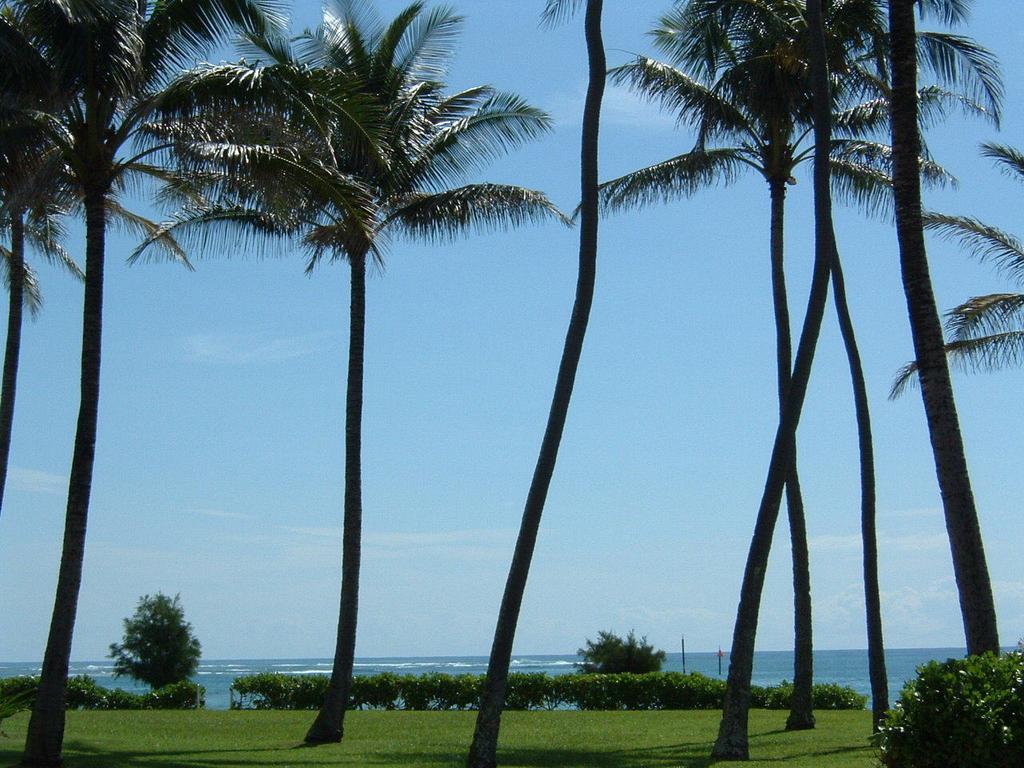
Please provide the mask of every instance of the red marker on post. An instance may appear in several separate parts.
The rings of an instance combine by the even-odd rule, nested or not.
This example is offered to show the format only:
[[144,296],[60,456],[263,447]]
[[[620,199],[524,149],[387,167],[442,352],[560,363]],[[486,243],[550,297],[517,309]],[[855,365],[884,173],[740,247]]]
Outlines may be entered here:
[[718,673],[720,677],[722,674],[722,660],[725,655],[720,645],[717,653],[718,659]]

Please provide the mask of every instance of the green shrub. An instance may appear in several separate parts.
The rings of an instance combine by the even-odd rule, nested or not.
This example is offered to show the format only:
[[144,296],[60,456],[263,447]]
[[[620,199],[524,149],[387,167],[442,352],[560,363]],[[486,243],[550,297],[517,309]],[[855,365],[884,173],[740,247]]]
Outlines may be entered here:
[[383,673],[369,676],[356,676],[353,681],[352,698],[352,707],[362,709],[376,709],[395,710],[401,695],[401,677],[390,673]]
[[201,708],[205,706],[205,687],[190,681],[180,681],[142,695],[146,709],[184,709]]
[[555,709],[562,705],[563,701],[560,691],[554,683],[558,678],[553,678],[543,673],[511,673],[508,679],[508,686],[506,695],[505,708],[511,710],[526,710]]
[[329,682],[329,677],[322,675],[287,675],[275,673],[263,673],[254,675],[236,678],[231,687],[231,709],[283,710],[310,709],[319,709],[323,702]]
[[991,654],[931,663],[919,667],[917,677],[905,686],[879,737],[882,764],[890,768],[1020,768],[1024,763],[1024,654],[1018,652],[1000,656]]
[[[100,685],[90,676],[82,675],[68,678],[66,690],[66,708],[74,710],[130,710],[153,709],[194,709],[198,697],[201,706],[205,705],[205,688],[190,681],[184,681],[166,686],[160,689],[140,694],[116,688],[107,688]],[[39,676],[24,676],[20,677],[0,679],[0,698],[9,695],[27,693],[30,707],[34,699],[39,682]]]
[[818,710],[856,710],[865,709],[869,697],[858,693],[851,688],[834,683],[823,683],[813,685],[813,698],[814,708]]
[[[137,702],[138,697],[134,694],[123,691],[116,693],[97,684],[94,679],[87,675],[82,675],[69,678],[67,684],[65,701],[67,709],[77,710],[82,709],[141,709],[141,702]],[[109,694],[113,694],[115,701],[124,701],[125,705],[116,707],[107,705]],[[119,699],[119,695],[124,695],[123,699]]]

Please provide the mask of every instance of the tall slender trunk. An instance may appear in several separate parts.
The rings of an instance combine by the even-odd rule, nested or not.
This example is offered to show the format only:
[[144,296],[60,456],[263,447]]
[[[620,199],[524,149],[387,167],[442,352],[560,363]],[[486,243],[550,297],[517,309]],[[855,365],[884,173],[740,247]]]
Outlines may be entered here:
[[53,612],[42,667],[39,688],[30,720],[22,764],[28,766],[60,766],[65,719],[65,691],[83,566],[87,523],[94,465],[100,385],[105,235],[106,184],[90,184],[85,186],[86,238],[86,265],[81,362],[81,398],[70,474],[63,545]]
[[888,709],[888,682],[885,662],[879,587],[876,524],[876,490],[871,419],[865,377],[848,303],[841,261],[837,250],[832,261],[832,283],[839,324],[851,374],[857,425],[861,480],[861,522],[863,546],[863,561],[869,672],[872,696],[873,728],[878,731]]
[[351,696],[356,638],[361,547],[361,433],[363,398],[364,343],[365,337],[366,252],[351,257],[350,332],[346,405],[345,482],[342,559],[342,581],[336,647],[332,674],[323,705],[304,739],[309,744],[339,742],[344,736],[344,718]]
[[719,734],[712,751],[714,759],[749,760],[748,722],[753,655],[760,603],[772,537],[779,512],[783,490],[792,462],[794,444],[826,304],[831,260],[835,249],[835,238],[832,226],[828,151],[831,141],[831,110],[827,69],[825,62],[821,0],[807,0],[811,46],[812,80],[814,88],[815,153],[814,174],[815,220],[815,258],[811,288],[791,381],[774,443],[763,495],[760,504],[744,574],[731,651],[729,671]]
[[922,394],[940,490],[969,655],[999,650],[996,614],[982,538],[944,348],[942,330],[931,283],[923,233],[919,162],[921,143],[918,125],[917,58],[914,0],[888,0],[893,78],[892,97],[892,136],[896,217],[902,274]]
[[9,280],[9,307],[6,344],[0,393],[0,513],[2,509],[5,492],[12,435],[23,319],[25,276],[24,253],[24,213],[13,209],[10,213],[11,242],[10,261],[8,266]]
[[[786,725],[786,730],[801,730],[813,728],[815,724],[813,709],[813,648],[809,557],[803,500],[799,482],[796,447],[794,442],[791,465],[786,481],[786,501],[791,538],[794,597],[794,689],[789,716]],[[784,264],[784,222],[786,187],[786,179],[770,179],[769,184],[771,199],[771,223],[770,242],[773,297],[777,343],[777,365],[779,410],[781,419],[791,378],[792,354],[792,343]]]
[[546,428],[523,514],[519,533],[500,608],[485,681],[468,760],[469,768],[494,768],[497,764],[497,745],[515,632],[546,498],[553,474],[585,337],[593,298],[596,273],[598,229],[598,165],[599,121],[606,76],[606,62],[601,30],[602,0],[586,0],[585,29],[589,66],[589,82],[583,118],[581,150],[581,188],[579,265],[576,293]]

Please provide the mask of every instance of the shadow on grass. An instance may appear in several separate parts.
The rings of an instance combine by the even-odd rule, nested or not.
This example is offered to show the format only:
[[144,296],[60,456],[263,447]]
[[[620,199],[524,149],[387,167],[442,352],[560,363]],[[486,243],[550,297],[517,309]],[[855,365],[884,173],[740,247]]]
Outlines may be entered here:
[[[693,742],[627,750],[590,750],[578,748],[509,747],[499,751],[500,764],[509,768],[704,768],[728,763],[717,763],[709,757],[712,742]],[[279,747],[197,750],[169,750],[149,753],[143,752],[100,750],[88,743],[69,741],[66,745],[66,768],[241,768],[249,766],[296,766],[296,745]],[[321,752],[308,750],[312,759],[300,763],[312,766],[394,766],[432,768],[454,768],[464,765],[464,754],[441,751],[427,753],[372,751],[351,752],[340,748]],[[842,746],[829,749],[814,749],[814,744],[782,757],[764,757],[757,754],[760,750],[754,739],[753,758],[759,762],[784,765],[799,762],[805,765],[813,765],[822,758],[865,751],[863,746]],[[8,762],[6,753],[0,765],[14,767],[20,754]]]

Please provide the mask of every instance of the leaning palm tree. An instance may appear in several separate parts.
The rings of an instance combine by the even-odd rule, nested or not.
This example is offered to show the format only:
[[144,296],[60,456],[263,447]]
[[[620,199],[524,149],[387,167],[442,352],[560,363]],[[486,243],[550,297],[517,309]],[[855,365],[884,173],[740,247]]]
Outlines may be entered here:
[[[324,703],[305,737],[308,744],[336,742],[343,738],[345,713],[351,698],[358,610],[362,513],[361,454],[366,279],[369,266],[380,261],[393,238],[443,239],[476,229],[498,228],[563,217],[541,193],[507,185],[480,183],[453,186],[481,165],[550,129],[549,118],[516,96],[483,85],[449,94],[443,81],[462,19],[444,7],[427,12],[423,2],[414,2],[387,24],[364,4],[342,0],[327,8],[321,25],[292,44],[249,34],[248,45],[263,64],[220,65],[196,71],[186,91],[206,93],[201,110],[189,116],[211,135],[195,143],[196,128],[188,128],[180,151],[190,159],[203,201],[168,224],[164,232],[204,234],[214,224],[224,232],[242,231],[260,237],[298,236],[309,251],[308,271],[324,261],[347,261],[351,269],[341,593],[334,664]],[[246,118],[230,120],[226,131],[220,115],[233,106],[270,111],[272,127],[264,119],[255,136]],[[182,115],[169,104],[166,127],[155,127],[155,134],[176,132],[173,119]],[[336,205],[355,184],[360,200],[356,208]],[[256,154],[262,160],[239,167],[238,160]],[[365,120],[352,120],[361,109]]]
[[815,230],[815,257],[811,289],[792,376],[775,439],[766,481],[745,570],[730,659],[730,666],[719,733],[712,752],[714,759],[749,760],[748,719],[753,652],[759,606],[773,530],[778,516],[784,487],[792,461],[795,439],[826,304],[830,271],[838,254],[832,220],[830,156],[833,105],[830,90],[828,59],[821,0],[807,0],[808,65],[813,101]]
[[[584,27],[588,56],[589,80],[582,122],[580,232],[578,280],[572,313],[567,331],[547,423],[527,498],[497,620],[483,691],[468,759],[469,768],[494,768],[497,764],[497,745],[515,633],[546,498],[553,475],[580,359],[594,295],[598,242],[598,159],[600,114],[606,79],[606,62],[601,26],[603,0],[586,0]],[[552,22],[573,12],[582,4],[582,0],[547,0],[544,17]]]
[[[944,347],[948,360],[968,370],[993,370],[1021,363],[1024,359],[1024,327],[1021,322],[1024,309],[1024,294],[1005,292],[972,297],[948,312],[946,327],[949,339]],[[924,213],[925,228],[956,244],[979,261],[995,264],[998,270],[1020,280],[1024,275],[1024,246],[1018,237],[973,217]],[[996,144],[983,144],[982,154],[994,160],[1004,171],[1019,181],[1024,181],[1024,154],[1013,148]],[[899,371],[890,395],[896,397],[917,380],[918,364],[912,361]]]
[[98,415],[107,211],[132,177],[163,177],[158,161],[165,146],[134,152],[133,142],[157,106],[164,88],[205,50],[226,41],[229,33],[238,27],[265,30],[280,22],[259,0],[168,0],[152,5],[134,0],[9,0],[3,5],[14,8],[22,19],[23,29],[0,21],[0,47],[7,55],[17,51],[18,73],[0,76],[0,94],[30,82],[45,83],[48,90],[65,96],[54,111],[26,110],[19,120],[39,130],[68,170],[68,184],[84,209],[86,224],[86,252],[81,369],[81,398],[71,468],[61,563],[39,689],[29,724],[23,763],[34,766],[60,765],[65,717],[64,695],[81,578],[93,470]]
[[916,5],[915,0],[889,0],[892,80],[892,142],[894,149],[894,193],[901,268],[922,394],[942,500],[969,655],[999,651],[998,630],[991,585],[945,352],[942,328],[933,293],[924,239],[918,158],[921,145],[917,94]]

